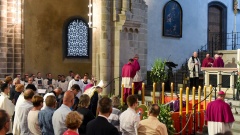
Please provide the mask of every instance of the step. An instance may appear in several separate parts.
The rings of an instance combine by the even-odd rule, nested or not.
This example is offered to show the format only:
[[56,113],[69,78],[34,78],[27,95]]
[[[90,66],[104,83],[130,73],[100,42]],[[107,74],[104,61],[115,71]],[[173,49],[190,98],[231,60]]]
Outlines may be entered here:
[[240,128],[240,122],[239,121],[235,121],[233,124],[232,129],[239,130],[240,132],[239,126]]
[[240,130],[236,129],[231,129],[233,135],[239,135],[240,131]]

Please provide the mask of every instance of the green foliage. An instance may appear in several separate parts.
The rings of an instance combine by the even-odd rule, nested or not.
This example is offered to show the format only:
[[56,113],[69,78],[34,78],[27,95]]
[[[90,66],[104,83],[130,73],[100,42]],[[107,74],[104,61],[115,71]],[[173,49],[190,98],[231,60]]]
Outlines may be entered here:
[[175,129],[173,125],[173,121],[171,116],[170,107],[168,106],[160,105],[159,103],[160,109],[160,113],[158,118],[160,122],[164,123],[166,126],[168,130],[168,134],[170,135],[174,135],[173,134],[175,131]]
[[156,59],[153,66],[152,65],[152,69],[150,75],[150,76],[153,82],[158,83],[165,82],[163,81],[167,80],[167,71],[165,69],[166,63],[167,62],[160,59]]

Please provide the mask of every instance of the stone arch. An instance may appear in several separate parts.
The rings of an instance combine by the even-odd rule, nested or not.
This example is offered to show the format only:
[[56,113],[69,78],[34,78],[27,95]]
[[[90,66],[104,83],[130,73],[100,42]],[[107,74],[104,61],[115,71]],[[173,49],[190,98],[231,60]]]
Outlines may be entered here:
[[124,32],[128,32],[128,30],[125,26],[124,31]]
[[131,28],[130,27],[129,32],[133,33],[133,29]]
[[136,33],[140,32],[139,31],[137,28],[133,31]]

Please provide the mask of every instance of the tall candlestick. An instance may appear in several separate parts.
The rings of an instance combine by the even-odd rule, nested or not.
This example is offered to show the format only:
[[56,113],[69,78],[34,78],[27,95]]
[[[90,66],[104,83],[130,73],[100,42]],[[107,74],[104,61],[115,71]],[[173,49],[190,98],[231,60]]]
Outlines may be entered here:
[[142,104],[146,103],[145,102],[145,85],[146,84],[142,83]]
[[132,95],[134,95],[134,83],[132,83]]
[[162,85],[162,104],[164,104],[164,99],[165,101],[164,94],[164,88],[165,84],[163,82]]
[[198,91],[198,112],[200,112],[200,111],[201,103],[200,105],[201,97],[201,86],[199,86]]
[[205,98],[204,103],[204,108],[202,109],[206,110],[206,86],[204,86],[204,100]]
[[124,91],[124,84],[123,83],[121,89],[122,87],[121,91],[121,105],[125,104],[123,103],[124,93],[123,95]]
[[180,88],[180,101],[179,99],[180,106],[179,111],[179,115],[182,116],[182,88]]
[[152,94],[153,100],[153,104],[155,104],[155,95],[156,87],[156,83],[154,81],[153,86],[153,96]]
[[194,113],[194,109],[195,99],[195,87],[193,87],[192,92],[192,105],[193,111]]
[[186,90],[186,114],[190,113],[189,112],[189,87],[187,87]]
[[173,99],[173,83],[171,83],[171,102]]
[[[209,98],[209,102],[213,101],[212,100],[212,94],[210,94]],[[211,93],[212,89],[212,85],[210,85],[210,89],[209,93]]]

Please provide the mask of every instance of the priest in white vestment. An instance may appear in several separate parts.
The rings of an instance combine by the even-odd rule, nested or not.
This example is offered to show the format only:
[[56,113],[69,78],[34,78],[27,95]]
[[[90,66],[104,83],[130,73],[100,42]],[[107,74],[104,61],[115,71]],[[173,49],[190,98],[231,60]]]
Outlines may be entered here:
[[84,85],[80,78],[80,75],[78,74],[76,74],[74,78],[74,79],[71,80],[68,85],[68,90],[71,90],[72,85],[76,84],[79,85],[80,89],[81,89],[77,95],[78,98],[80,98],[81,94],[82,94],[84,89]]
[[193,86],[194,87],[198,88],[199,84],[199,75],[201,64],[200,60],[199,60],[197,52],[194,52],[192,57],[189,58],[188,63],[188,68],[190,72],[190,88],[191,90]]
[[[15,107],[11,100],[10,101],[8,95],[10,91],[10,89],[7,83],[3,83],[5,84],[2,84],[1,89],[2,91],[0,97],[0,108],[4,110],[9,114],[9,115],[11,119],[14,113],[14,109]],[[10,127],[8,133],[12,133],[12,121],[10,121]]]

